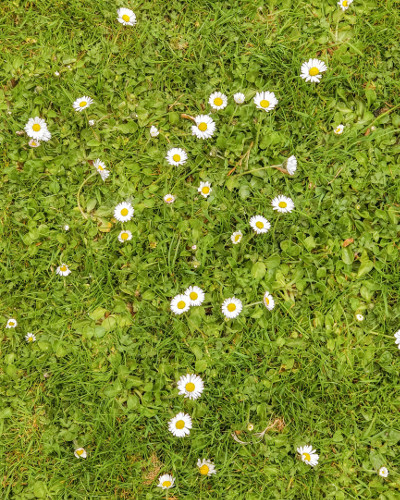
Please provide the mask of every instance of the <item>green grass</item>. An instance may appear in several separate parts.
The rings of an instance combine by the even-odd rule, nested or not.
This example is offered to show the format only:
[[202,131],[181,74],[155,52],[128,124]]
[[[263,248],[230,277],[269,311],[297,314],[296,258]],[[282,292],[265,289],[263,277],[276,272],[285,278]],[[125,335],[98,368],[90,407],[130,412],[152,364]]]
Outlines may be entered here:
[[[0,4],[1,69],[0,73],[1,211],[1,322],[15,316],[19,327],[0,331],[0,463],[2,499],[154,499],[166,496],[156,486],[159,473],[172,473],[177,480],[170,499],[398,499],[400,494],[399,453],[400,432],[398,382],[400,359],[392,334],[399,328],[399,141],[400,107],[398,69],[400,65],[398,0],[379,2],[356,0],[344,15],[335,2],[171,1],[78,1],[11,0]],[[179,115],[209,112],[208,97],[215,89],[229,94],[229,107],[214,114],[218,129],[214,138],[203,142],[190,135],[190,123]],[[224,299],[234,295],[247,304],[260,301],[267,288],[277,301],[271,314],[261,305],[246,308],[236,321],[225,322],[219,308]],[[195,283],[206,291],[206,303],[179,317],[168,311],[171,298]],[[30,117],[45,117],[53,138],[38,149],[29,149],[27,137],[17,135]],[[176,380],[189,370],[202,376],[207,387],[200,400],[189,402],[177,395]],[[122,246],[116,238],[122,226],[111,218],[116,204],[131,197],[136,216],[123,227],[132,231],[133,240]],[[299,78],[300,65],[311,57],[320,57],[329,66],[319,85],[308,84]],[[192,435],[179,441],[167,431],[167,421],[182,409],[193,416]],[[292,179],[271,168],[235,177],[244,171],[279,163],[292,154],[298,157],[298,170]],[[274,90],[280,104],[271,112],[263,115],[251,102],[258,90]],[[87,161],[100,157],[112,171],[105,184],[97,174],[84,183],[79,200],[87,220],[77,208],[77,192],[94,169]],[[315,470],[298,461],[295,447],[312,443],[321,457]],[[279,193],[292,197],[297,209],[282,217],[273,212],[269,201]],[[163,158],[170,146],[185,147],[190,159],[183,167],[170,167]],[[247,221],[260,213],[273,223],[268,235],[253,236]],[[138,17],[137,27],[122,27],[116,20],[116,8],[130,6]],[[195,462],[202,457],[214,460],[219,474],[201,479]],[[96,99],[86,115],[74,113],[71,102],[84,94]],[[260,443],[246,429],[250,421],[258,433],[276,419],[284,420],[285,428],[268,430]],[[212,181],[213,193],[206,201],[197,195],[200,180]],[[61,261],[69,264],[73,273],[65,280],[54,273]],[[233,247],[228,237],[239,228],[245,235],[241,244]],[[231,96],[240,90],[246,94],[246,104],[235,107]],[[77,446],[85,446],[89,458],[78,461],[72,453]],[[254,443],[243,447],[230,437],[234,431]],[[161,198],[171,191],[178,199],[170,207]],[[390,470],[386,481],[375,474],[382,464]],[[334,125],[346,124],[343,136],[333,136]],[[151,140],[149,127],[155,123],[162,133]],[[28,345],[23,337],[33,331],[38,342]],[[357,311],[366,317],[362,324],[354,320]],[[253,143],[248,159],[238,164]],[[343,241],[350,238],[355,241],[344,248]]]

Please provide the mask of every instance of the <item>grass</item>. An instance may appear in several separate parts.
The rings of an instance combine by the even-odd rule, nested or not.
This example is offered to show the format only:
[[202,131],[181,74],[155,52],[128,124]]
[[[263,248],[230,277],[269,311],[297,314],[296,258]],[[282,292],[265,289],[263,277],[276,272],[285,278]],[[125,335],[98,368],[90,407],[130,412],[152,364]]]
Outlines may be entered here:
[[[18,319],[18,328],[0,330],[0,464],[3,498],[151,499],[166,496],[156,487],[158,474],[173,473],[177,486],[169,492],[169,499],[315,499],[399,499],[399,396],[396,390],[400,361],[393,334],[399,327],[399,152],[400,100],[398,90],[398,1],[355,1],[345,14],[332,2],[177,1],[163,2],[60,1],[12,1],[1,3],[0,137],[2,154],[1,183],[1,314],[4,327],[9,316]],[[209,111],[208,95],[218,89],[230,96],[228,108],[214,114],[218,129],[214,138],[201,143],[190,134],[190,122],[180,117]],[[195,283],[206,291],[206,304],[178,317],[168,311],[171,298]],[[262,305],[248,306],[236,321],[225,322],[220,312],[221,301],[235,294],[245,305],[260,301],[266,289],[273,293],[277,307],[270,313]],[[33,115],[45,118],[54,137],[38,149],[29,149],[27,137],[16,134]],[[188,371],[200,374],[207,387],[200,400],[189,402],[177,395],[176,380]],[[112,219],[114,205],[131,197],[136,217],[123,227],[132,231],[133,240],[123,246],[116,239],[122,225]],[[300,65],[311,57],[321,57],[329,66],[319,85],[308,84],[299,78]],[[190,437],[179,441],[167,431],[167,421],[182,409],[193,416],[194,427]],[[280,102],[275,110],[262,116],[251,101],[257,90],[273,90]],[[273,169],[244,172],[279,163],[292,154],[298,156],[298,171],[292,179]],[[314,470],[296,459],[296,446],[312,443],[321,457]],[[272,212],[270,200],[279,193],[292,197],[297,210],[282,217]],[[163,157],[172,145],[186,148],[190,160],[179,169],[168,166]],[[259,213],[273,222],[268,235],[252,235],[247,220]],[[116,21],[116,7],[131,7],[139,18],[136,28],[122,27]],[[206,479],[199,477],[195,462],[202,457],[214,459],[219,474]],[[74,113],[71,102],[85,94],[96,99],[86,115]],[[88,161],[100,157],[112,170],[104,184]],[[212,181],[213,193],[206,201],[197,195],[200,180]],[[54,273],[60,262],[68,263],[73,273],[65,280]],[[258,433],[276,421],[259,442],[246,429],[250,421]],[[228,237],[239,228],[245,234],[241,244],[233,247]],[[235,106],[231,96],[238,91],[246,93],[246,105]],[[73,450],[84,445],[88,459],[75,460]],[[162,131],[158,139],[150,139],[149,127],[154,124]],[[178,199],[170,207],[161,198],[171,191]],[[390,470],[386,481],[375,473],[382,464]],[[343,136],[333,136],[334,125],[346,124]],[[33,331],[38,342],[28,345],[23,337]],[[234,441],[231,433],[252,444],[245,446]],[[363,313],[365,321],[358,324],[354,314]]]

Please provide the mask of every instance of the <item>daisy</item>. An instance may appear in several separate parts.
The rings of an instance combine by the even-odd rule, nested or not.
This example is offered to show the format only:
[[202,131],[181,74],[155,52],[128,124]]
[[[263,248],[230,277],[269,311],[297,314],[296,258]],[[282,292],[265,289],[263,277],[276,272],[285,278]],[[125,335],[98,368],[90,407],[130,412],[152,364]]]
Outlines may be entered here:
[[151,126],[150,130],[150,134],[153,138],[158,136],[159,135],[159,131],[156,126]]
[[245,99],[245,95],[242,93],[235,93],[233,97],[236,104],[240,104],[244,103]]
[[327,67],[324,62],[317,59],[309,59],[309,61],[302,64],[301,69],[301,73],[300,77],[306,80],[307,83],[309,81],[318,83],[322,77],[321,73],[327,70]]
[[69,225],[64,225],[63,228],[66,232],[69,231],[70,228]]
[[199,115],[195,117],[195,123],[197,124],[192,126],[192,135],[195,135],[199,139],[207,139],[211,137],[214,133],[216,129],[216,125],[213,119],[208,115]]
[[239,315],[242,310],[243,307],[242,302],[238,299],[234,297],[230,298],[229,298],[224,301],[221,308],[223,313],[225,317],[231,319],[235,318]]
[[294,203],[291,198],[290,198],[283,196],[277,196],[271,202],[273,209],[281,213],[291,213],[294,208]]
[[193,251],[197,250],[197,245],[192,245],[191,248]]
[[288,172],[291,176],[294,175],[295,172],[297,168],[297,160],[295,156],[293,155],[289,157],[286,162],[286,168]]
[[204,385],[203,380],[198,376],[193,374],[189,374],[181,377],[177,383],[177,386],[179,391],[179,395],[184,395],[184,397],[191,399],[198,399],[201,395],[204,389]]
[[92,126],[90,127],[94,126],[95,122],[94,120],[89,120],[88,122],[89,126]]
[[183,165],[187,160],[187,154],[184,149],[178,148],[171,148],[167,153],[166,157],[165,157],[169,164],[172,165],[176,166]]
[[387,468],[385,467],[381,467],[378,471],[378,473],[380,476],[385,478],[388,477],[389,473]]
[[394,334],[395,340],[396,338],[395,342],[400,350],[400,330],[399,330]]
[[258,215],[252,217],[249,222],[250,225],[257,234],[266,233],[270,229],[271,225],[269,221],[262,216]]
[[190,299],[186,295],[180,294],[176,296],[171,300],[170,307],[171,311],[178,315],[179,315],[189,310],[190,306]]
[[61,276],[68,276],[71,272],[71,271],[67,265],[63,263],[61,266],[57,267],[56,273]]
[[118,240],[122,243],[123,243],[132,239],[132,233],[128,230],[122,230],[118,236]]
[[357,321],[361,322],[362,321],[364,320],[364,316],[360,314],[356,314],[356,317]]
[[129,202],[122,202],[115,207],[114,212],[114,216],[118,221],[122,222],[126,222],[132,219],[132,218],[134,214],[134,210],[132,206]]
[[185,295],[189,298],[190,304],[190,306],[199,306],[203,303],[205,296],[205,295],[202,289],[197,286],[192,286],[188,288],[187,288],[185,292]]
[[316,454],[316,450],[313,450],[313,447],[309,445],[306,446],[297,448],[297,451],[300,455],[303,462],[313,467],[317,465],[318,463],[319,456],[320,455]]
[[233,244],[239,244],[243,236],[242,232],[240,230],[235,232],[230,237]]
[[125,8],[119,8],[117,12],[118,20],[121,24],[125,25],[134,26],[136,23],[136,17],[133,11],[129,9]]
[[211,94],[208,101],[211,107],[216,110],[224,109],[227,106],[228,100],[227,96],[219,92],[214,92],[216,93]]
[[93,164],[96,169],[100,175],[103,181],[104,181],[109,177],[110,173],[110,171],[106,169],[106,165],[100,159],[96,159]]
[[247,430],[251,432],[252,431],[254,430],[254,425],[251,423],[250,422],[247,426]]
[[28,333],[25,337],[25,338],[28,343],[35,342],[36,340],[36,336],[32,333]]
[[159,477],[159,483],[157,486],[163,489],[163,490],[168,489],[173,487],[175,480],[172,475],[166,474]]
[[209,460],[204,459],[202,460],[198,459],[197,464],[200,474],[206,476],[211,476],[211,475],[216,473],[215,467],[213,462]]
[[265,306],[269,311],[273,310],[275,306],[275,302],[271,294],[267,291],[266,291],[263,297],[263,302]]
[[40,142],[38,140],[32,139],[29,142],[29,146],[35,148],[40,146]]
[[51,139],[51,133],[48,131],[46,121],[38,117],[34,118],[30,118],[25,126],[25,131],[29,137],[38,141],[47,141]]
[[14,318],[9,318],[11,319],[8,319],[6,326],[6,328],[14,328],[16,327],[18,323],[17,322]]
[[174,195],[170,194],[166,194],[163,198],[164,202],[168,204],[172,204],[175,200],[176,199]]
[[334,133],[337,135],[341,135],[343,133],[344,129],[344,125],[342,124],[338,125],[334,130]]
[[83,96],[83,97],[76,99],[73,104],[73,108],[78,112],[82,112],[83,110],[87,108],[94,102],[91,98],[87,96]]
[[187,414],[180,412],[174,417],[170,420],[168,426],[169,430],[174,436],[179,437],[184,437],[190,434],[190,430],[192,427],[192,422],[191,417]]
[[79,448],[74,451],[75,458],[86,458],[87,456],[86,450],[83,448]]
[[55,71],[54,74],[56,77],[60,76],[60,73],[57,71]]
[[276,98],[274,93],[272,92],[260,92],[256,94],[254,98],[254,102],[257,108],[263,110],[267,112],[271,110],[278,104],[278,100]]
[[206,182],[200,182],[200,187],[199,185],[198,191],[202,196],[206,198],[210,195],[212,190],[211,185],[208,181]]
[[342,10],[343,12],[347,10],[353,1],[354,0],[339,0],[338,5]]

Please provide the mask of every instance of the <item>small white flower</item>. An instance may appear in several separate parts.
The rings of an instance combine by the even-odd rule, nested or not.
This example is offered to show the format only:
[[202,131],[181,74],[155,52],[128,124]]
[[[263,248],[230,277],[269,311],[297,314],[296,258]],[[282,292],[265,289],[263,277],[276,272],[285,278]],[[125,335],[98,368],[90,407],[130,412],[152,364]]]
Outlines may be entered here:
[[171,300],[170,307],[171,311],[178,315],[188,311],[190,307],[190,298],[183,294],[180,294],[176,296]]
[[251,423],[250,422],[247,426],[247,430],[249,431],[253,431],[254,429],[254,425]]
[[40,146],[40,142],[38,140],[32,139],[29,142],[29,146],[33,148],[39,147]]
[[199,115],[195,117],[195,123],[197,124],[192,126],[192,135],[195,135],[199,139],[207,139],[213,136],[216,129],[216,125],[213,119],[208,115]]
[[25,131],[29,137],[38,141],[49,141],[51,138],[51,133],[48,131],[46,121],[38,117],[34,118],[30,118],[25,126]]
[[64,263],[60,265],[62,266],[57,267],[56,272],[58,275],[63,276],[68,276],[71,272],[71,271],[68,266]]
[[86,450],[83,448],[79,448],[74,451],[75,458],[86,458],[87,456]]
[[32,333],[27,333],[27,336],[26,334],[25,338],[28,343],[35,342],[36,340],[36,336]]
[[394,335],[395,339],[395,343],[396,343],[399,349],[400,349],[400,330],[398,330]]
[[169,430],[174,436],[179,437],[184,437],[190,434],[190,430],[192,427],[192,422],[191,417],[187,414],[180,412],[174,417],[170,420],[168,426]]
[[169,164],[172,165],[176,166],[183,165],[187,160],[187,154],[184,149],[178,148],[171,148],[167,153],[166,157],[165,157]]
[[204,383],[202,379],[198,376],[193,374],[189,374],[181,377],[177,383],[177,387],[179,391],[179,395],[184,395],[184,397],[191,399],[198,399],[201,395],[204,389]]
[[378,471],[378,473],[380,476],[385,478],[388,477],[389,473],[387,468],[385,467],[381,467]]
[[110,173],[110,171],[106,169],[106,166],[104,162],[102,162],[99,158],[95,160],[93,164],[97,171],[100,175],[103,181],[104,181],[109,177]]
[[155,138],[156,137],[159,135],[159,131],[156,126],[151,126],[150,131],[150,133],[151,137]]
[[339,125],[335,128],[334,129],[334,134],[339,135],[341,135],[343,133],[344,129],[344,126],[345,125],[341,124]]
[[257,215],[255,216],[254,216],[250,219],[249,223],[253,230],[258,234],[267,233],[271,226],[270,222],[265,218],[263,216]]
[[230,298],[229,298],[224,301],[221,308],[223,313],[225,317],[231,319],[235,318],[239,315],[243,308],[242,302],[238,299],[234,297]]
[[132,219],[132,218],[134,214],[134,210],[132,206],[129,202],[122,202],[115,207],[114,212],[114,216],[118,221],[122,222],[126,222]]
[[57,71],[56,70],[54,74],[56,77],[60,76],[60,73]]
[[93,99],[87,96],[83,96],[83,97],[76,99],[73,104],[73,108],[78,112],[82,112],[83,110],[87,108],[94,102]]
[[197,250],[197,245],[192,245],[191,248],[193,251]]
[[309,445],[306,446],[297,448],[297,451],[300,455],[303,462],[313,467],[317,465],[318,463],[319,456],[320,455],[316,454],[316,450],[313,450],[313,447]]
[[224,109],[227,105],[228,101],[228,97],[220,92],[216,92],[211,94],[208,101],[211,107],[216,110]]
[[175,200],[176,199],[174,195],[170,194],[166,194],[163,198],[164,202],[168,204],[172,204]]
[[8,319],[6,327],[7,328],[14,328],[16,327],[18,323],[17,323],[16,319],[12,318]]
[[211,476],[211,475],[216,473],[215,465],[212,461],[204,459],[202,460],[198,459],[197,464],[200,474],[206,476]]
[[342,10],[343,12],[347,10],[351,4],[352,4],[353,0],[339,0],[338,5]]
[[309,61],[302,64],[300,77],[306,80],[306,82],[311,82],[318,83],[322,77],[321,73],[327,70],[327,66],[324,62],[317,59],[309,59]]
[[200,182],[200,187],[199,185],[198,191],[202,196],[206,198],[210,195],[212,190],[210,182],[206,181],[208,182]]
[[291,213],[294,208],[294,203],[291,198],[290,198],[283,196],[277,196],[271,202],[273,209],[281,213]]
[[286,162],[286,168],[288,172],[291,176],[294,175],[295,172],[297,168],[297,160],[295,156],[293,155],[289,157]]
[[69,231],[70,228],[69,225],[64,225],[63,228],[66,232]]
[[265,306],[269,311],[273,310],[275,306],[275,302],[271,294],[267,291],[266,291],[263,297],[263,303]]
[[136,17],[133,11],[129,9],[125,8],[119,8],[117,12],[118,20],[121,24],[125,25],[134,26],[136,23]]
[[122,230],[118,236],[118,240],[122,243],[126,242],[132,239],[132,235],[131,231],[127,230]]
[[189,298],[190,304],[190,306],[198,306],[202,304],[205,298],[205,295],[202,289],[197,286],[192,286],[188,288],[187,288],[185,292],[185,295]]
[[275,95],[274,92],[260,92],[256,94],[254,98],[254,102],[257,108],[263,110],[267,112],[271,110],[278,104],[278,100],[277,100]]
[[360,314],[356,314],[356,317],[357,321],[361,322],[362,321],[364,320],[364,316]]
[[168,489],[173,487],[175,480],[172,475],[166,474],[159,477],[159,483],[157,486],[163,489],[163,490]]
[[95,120],[89,120],[88,123],[90,127],[94,126],[95,124]]
[[239,244],[243,236],[242,232],[240,230],[235,232],[230,237],[233,244]]
[[244,103],[245,101],[245,95],[242,93],[237,93],[233,96],[235,103],[240,104]]

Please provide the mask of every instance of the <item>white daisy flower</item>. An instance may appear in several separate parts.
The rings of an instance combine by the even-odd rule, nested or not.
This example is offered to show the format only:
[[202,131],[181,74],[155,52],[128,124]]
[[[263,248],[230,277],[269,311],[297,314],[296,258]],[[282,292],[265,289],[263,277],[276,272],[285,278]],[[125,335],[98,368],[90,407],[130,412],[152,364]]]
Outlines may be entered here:
[[187,154],[184,149],[178,148],[171,148],[167,153],[166,157],[165,157],[169,164],[172,165],[176,166],[183,165],[187,160]]
[[176,199],[174,195],[170,194],[166,194],[163,198],[164,202],[168,204],[172,204],[175,200]]
[[357,321],[361,322],[362,321],[364,320],[364,316],[360,314],[356,314],[356,317]]
[[28,343],[35,342],[36,340],[36,336],[32,333],[27,333],[27,336],[26,334],[25,338]]
[[198,191],[202,196],[206,198],[210,195],[212,190],[210,182],[206,181],[208,182],[200,182],[200,187],[199,185]]
[[69,231],[70,228],[69,225],[64,225],[63,228],[66,232]]
[[60,76],[60,73],[57,71],[55,71],[54,74],[56,77]]
[[224,109],[227,105],[228,101],[228,97],[220,92],[215,92],[210,95],[209,100],[210,101],[208,101],[211,107],[216,110]]
[[245,101],[245,95],[242,93],[237,93],[233,96],[235,103],[240,104],[244,103]]
[[190,299],[186,295],[180,294],[176,296],[171,300],[170,307],[171,311],[178,315],[188,311],[190,307]]
[[197,245],[192,245],[191,248],[193,251],[197,250]]
[[82,112],[83,110],[87,108],[94,102],[93,99],[87,96],[83,96],[83,97],[76,99],[73,104],[73,108],[78,112]]
[[115,207],[114,212],[114,216],[118,221],[122,222],[126,222],[132,219],[132,218],[134,214],[134,210],[132,206],[129,202],[122,202]]
[[334,134],[339,135],[341,135],[343,133],[344,129],[344,126],[345,125],[341,124],[339,125],[335,128],[334,129]]
[[121,24],[125,25],[134,26],[136,23],[136,16],[132,10],[125,8],[119,8],[117,12],[118,20]]
[[12,318],[8,319],[6,327],[7,328],[15,328],[17,325],[18,324],[16,319]]
[[216,473],[215,465],[212,461],[204,459],[202,460],[198,459],[197,464],[200,474],[206,476],[211,476],[211,475]]
[[30,147],[35,148],[40,146],[40,141],[33,139],[31,139],[28,144],[29,144]]
[[291,198],[290,198],[283,196],[277,196],[271,202],[273,209],[281,213],[291,213],[294,208],[294,203]]
[[83,448],[79,448],[74,451],[75,458],[86,458],[87,456],[86,450]]
[[351,4],[352,4],[353,0],[339,0],[338,5],[342,10],[343,12],[347,10]]
[[184,395],[184,397],[191,399],[198,399],[201,395],[204,389],[204,383],[202,379],[198,376],[193,374],[189,374],[181,377],[177,383],[177,386],[179,391],[179,395]]
[[271,225],[269,221],[265,218],[263,216],[257,215],[255,216],[254,216],[250,219],[249,223],[252,228],[257,234],[266,233],[270,229]]
[[189,298],[190,304],[190,306],[200,306],[203,302],[205,298],[205,295],[202,289],[197,286],[192,286],[188,288],[187,288],[185,292],[185,295]]
[[394,335],[395,339],[395,343],[396,343],[399,349],[400,349],[400,330],[398,330]]
[[38,117],[34,118],[30,118],[25,126],[25,131],[29,137],[38,141],[47,141],[51,139],[51,133],[48,131],[46,121]]
[[127,230],[122,230],[118,236],[118,240],[122,243],[123,243],[132,239],[132,235],[131,231]]
[[159,131],[156,126],[151,126],[150,131],[150,133],[151,137],[155,138],[156,137],[159,135]]
[[309,61],[302,64],[300,77],[306,80],[306,82],[313,82],[318,83],[322,77],[321,73],[327,70],[327,67],[324,62],[317,59],[309,59]]
[[91,125],[91,127],[95,125],[95,121],[93,120],[89,120],[88,123],[90,127]]
[[192,126],[192,135],[195,135],[199,139],[207,139],[213,136],[216,129],[216,125],[213,119],[208,115],[199,115],[195,117],[195,123],[197,124]]
[[232,319],[237,317],[239,315],[243,308],[242,302],[238,299],[234,297],[225,300],[222,304],[222,312],[226,318]]
[[295,156],[293,155],[289,157],[286,162],[286,169],[291,176],[294,175],[295,172],[297,168],[297,160]]
[[263,110],[267,112],[271,110],[278,104],[278,100],[277,100],[275,95],[274,92],[260,92],[256,94],[254,98],[254,102],[257,108]]
[[265,306],[269,311],[273,310],[275,306],[275,302],[271,294],[267,291],[266,291],[263,297],[263,303]]
[[313,450],[313,447],[309,445],[306,446],[297,448],[297,451],[300,455],[303,462],[313,467],[317,465],[318,463],[319,456],[320,455],[316,454],[316,450]]
[[174,417],[170,420],[168,426],[169,430],[174,436],[179,437],[184,437],[190,434],[190,430],[192,427],[192,422],[191,417],[187,414],[180,412]]
[[172,475],[166,474],[159,477],[159,483],[157,486],[163,489],[163,490],[168,489],[173,487],[175,480]]
[[100,175],[103,181],[104,181],[109,177],[110,173],[110,171],[106,169],[106,164],[99,159],[96,159],[93,164],[97,171]]
[[243,236],[242,232],[240,230],[233,233],[230,238],[233,244],[239,244]]
[[387,468],[385,467],[381,467],[378,471],[378,473],[380,476],[385,478],[388,477],[389,473]]
[[68,276],[71,272],[71,271],[68,266],[64,263],[60,265],[62,266],[57,267],[56,272],[58,275],[63,276]]
[[254,425],[251,423],[250,422],[247,426],[247,430],[251,432],[252,431],[254,430]]

